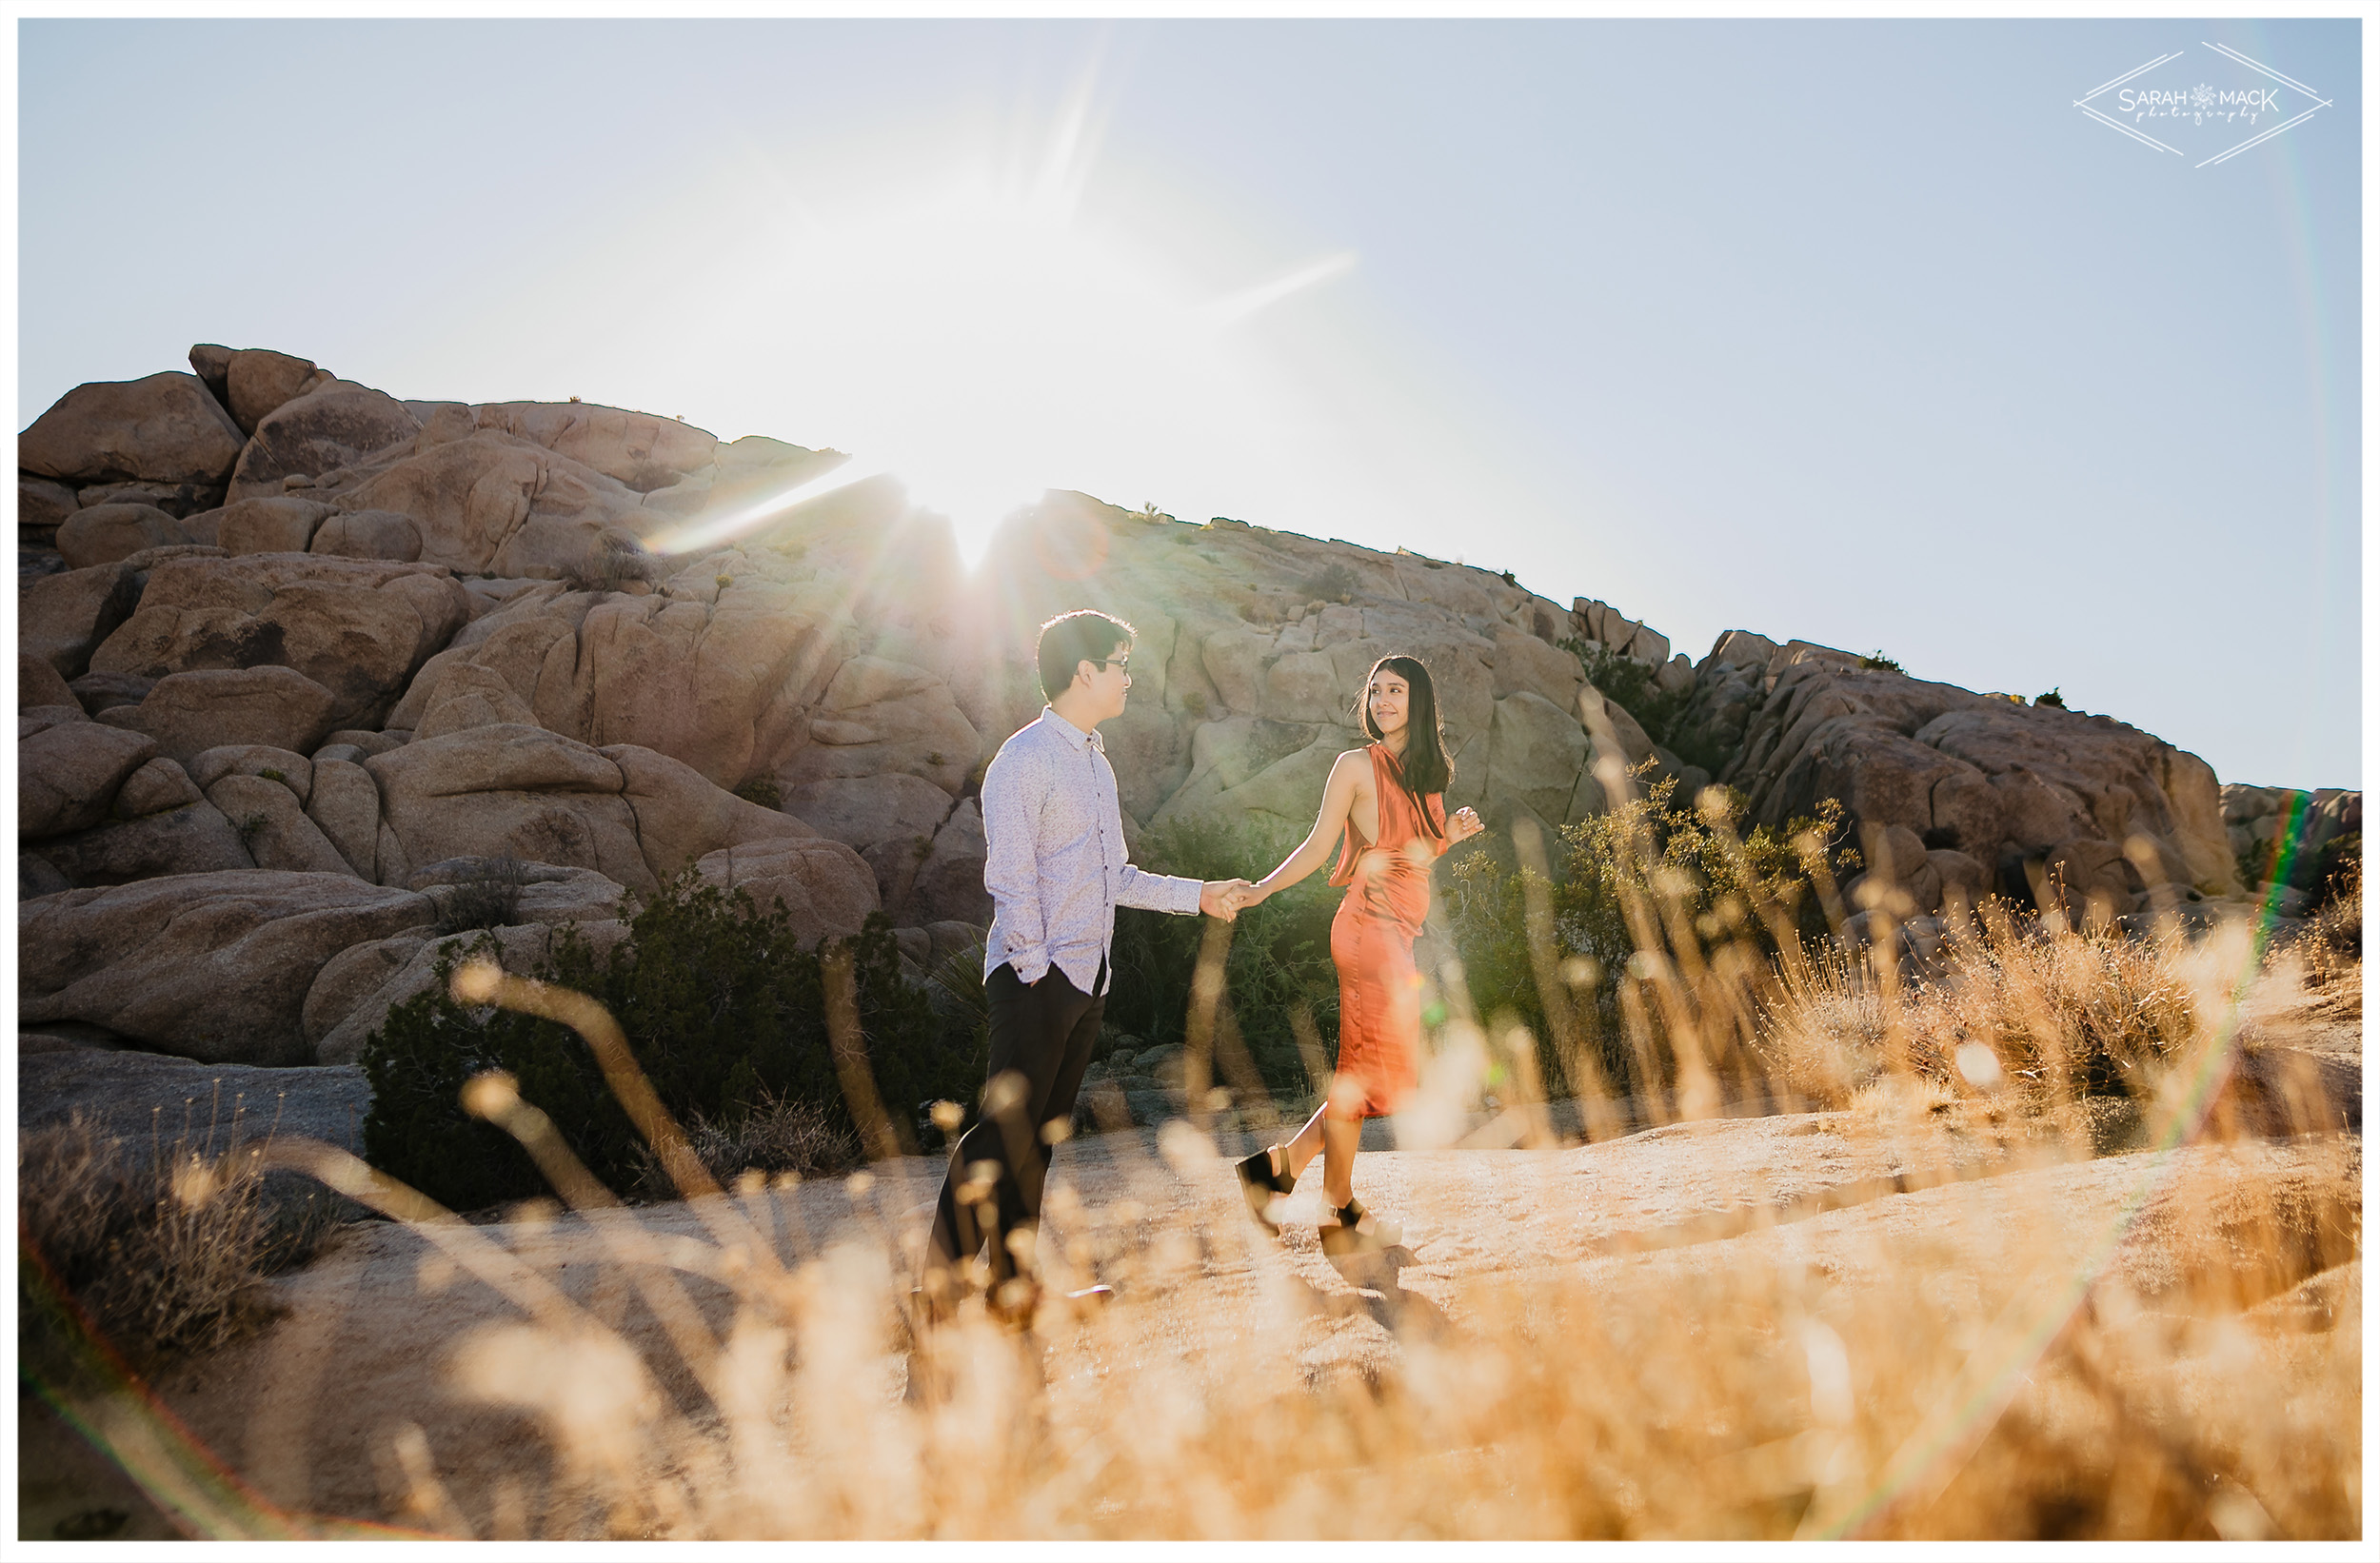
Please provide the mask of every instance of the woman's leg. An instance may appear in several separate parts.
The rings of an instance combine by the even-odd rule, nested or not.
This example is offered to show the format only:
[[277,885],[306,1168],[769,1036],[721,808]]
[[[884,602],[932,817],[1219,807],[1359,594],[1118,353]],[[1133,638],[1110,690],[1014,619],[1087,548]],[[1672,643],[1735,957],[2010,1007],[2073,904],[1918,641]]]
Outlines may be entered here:
[[[1324,1186],[1334,1209],[1344,1205],[1351,1197],[1352,1161],[1359,1145],[1362,1120],[1359,1117],[1333,1116],[1330,1095],[1295,1136],[1281,1145],[1281,1170],[1299,1177],[1318,1154],[1324,1158]],[[1338,1076],[1333,1082],[1331,1096],[1345,1094],[1360,1100],[1361,1089],[1358,1083]]]
[[1325,1201],[1336,1212],[1353,1200],[1352,1177],[1354,1162],[1360,1144],[1362,1118],[1320,1118],[1318,1114],[1323,1149]]

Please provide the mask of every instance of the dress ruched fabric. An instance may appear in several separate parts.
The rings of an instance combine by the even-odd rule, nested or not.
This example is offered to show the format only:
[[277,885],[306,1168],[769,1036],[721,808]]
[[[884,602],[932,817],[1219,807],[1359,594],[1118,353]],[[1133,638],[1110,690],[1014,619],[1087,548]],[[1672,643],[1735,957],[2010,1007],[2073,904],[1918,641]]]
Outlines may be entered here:
[[1339,1050],[1329,1110],[1333,1118],[1378,1118],[1399,1110],[1416,1088],[1420,1043],[1419,981],[1412,948],[1430,909],[1430,871],[1441,848],[1446,827],[1442,796],[1428,794],[1418,809],[1401,782],[1398,762],[1381,743],[1370,744],[1380,839],[1367,842],[1350,816],[1340,857],[1328,883],[1349,887],[1332,924],[1331,950],[1340,984]]

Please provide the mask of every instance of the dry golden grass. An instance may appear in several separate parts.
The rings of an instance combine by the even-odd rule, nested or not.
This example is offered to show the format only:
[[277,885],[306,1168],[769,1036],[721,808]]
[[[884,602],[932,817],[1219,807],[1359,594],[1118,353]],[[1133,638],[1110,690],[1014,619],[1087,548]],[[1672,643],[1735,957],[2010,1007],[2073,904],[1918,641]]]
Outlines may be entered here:
[[150,1363],[215,1348],[264,1326],[275,1313],[264,1281],[268,1274],[310,1256],[327,1229],[317,1223],[276,1217],[264,1198],[265,1150],[260,1141],[216,1151],[211,1134],[196,1142],[187,1134],[142,1163],[79,1113],[68,1121],[25,1133],[18,1148],[20,1258],[27,1283],[20,1296],[29,1330],[24,1342],[54,1350],[59,1297],[68,1296],[113,1347],[137,1361]]
[[[1276,1244],[1248,1223],[1212,1125],[1174,1123],[1146,1158],[1123,1137],[1063,1152],[1039,1254],[1050,1290],[1023,1332],[969,1301],[947,1325],[913,1325],[907,1296],[925,1183],[857,1174],[847,1218],[822,1232],[796,1177],[744,1174],[728,1190],[639,1085],[617,1028],[586,1000],[481,968],[458,975],[471,1000],[521,1004],[578,1025],[687,1200],[675,1227],[616,1205],[505,1082],[482,1078],[466,1102],[523,1139],[569,1206],[473,1228],[325,1147],[279,1155],[411,1224],[428,1288],[463,1276],[490,1293],[490,1314],[437,1365],[457,1398],[528,1431],[451,1457],[410,1423],[388,1449],[389,1518],[446,1534],[568,1537],[2336,1538],[2361,1534],[2360,1133],[2338,1133],[2337,1103],[2283,1099],[2277,1132],[2225,1138],[2239,1016],[2310,1002],[2305,960],[2264,962],[2246,926],[2132,943],[1999,926],[1954,941],[1927,980],[1886,962],[1653,946],[1629,972],[1630,1043],[1668,1082],[1651,1133],[1560,1149],[1526,1100],[1473,1138],[1531,1149],[1382,1158],[1408,1220],[1440,1229],[1445,1261],[1332,1277],[1302,1232]],[[1418,1123],[1462,1124],[1502,1037],[1458,1019],[1441,1039]],[[1724,1098],[1831,1109],[1788,1121],[1713,1122]],[[1581,1187],[1656,1213],[1599,1226]],[[1102,1308],[1058,1297],[1096,1276],[1118,1294]],[[1616,1106],[1588,1103],[1589,1124],[1616,1125]],[[1594,1181],[1622,1164],[1635,1189]]]
[[[685,1124],[686,1144],[714,1179],[726,1181],[746,1171],[813,1177],[837,1174],[856,1167],[864,1159],[857,1137],[812,1103],[770,1098],[735,1121],[716,1121],[697,1115]],[[646,1152],[639,1191],[652,1197],[669,1198],[677,1193],[660,1158]]]

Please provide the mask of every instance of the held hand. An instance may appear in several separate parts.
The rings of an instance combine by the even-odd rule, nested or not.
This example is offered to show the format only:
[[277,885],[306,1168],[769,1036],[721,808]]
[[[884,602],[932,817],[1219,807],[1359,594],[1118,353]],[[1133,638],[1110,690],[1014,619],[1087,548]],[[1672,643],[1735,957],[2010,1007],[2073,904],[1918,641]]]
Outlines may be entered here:
[[1450,846],[1484,831],[1485,825],[1474,808],[1466,806],[1457,811],[1448,821],[1448,841]]
[[1202,882],[1200,897],[1200,909],[1203,914],[1228,921],[1234,920],[1242,903],[1241,896],[1248,888],[1248,881],[1241,880]]

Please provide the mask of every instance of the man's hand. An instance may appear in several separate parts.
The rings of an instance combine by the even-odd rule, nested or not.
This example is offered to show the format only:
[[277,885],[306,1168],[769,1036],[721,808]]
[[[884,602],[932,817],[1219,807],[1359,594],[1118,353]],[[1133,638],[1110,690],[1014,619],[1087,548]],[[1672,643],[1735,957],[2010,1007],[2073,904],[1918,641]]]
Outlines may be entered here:
[[1202,882],[1200,896],[1200,909],[1203,914],[1228,921],[1235,920],[1244,894],[1250,884],[1243,878],[1227,880]]

